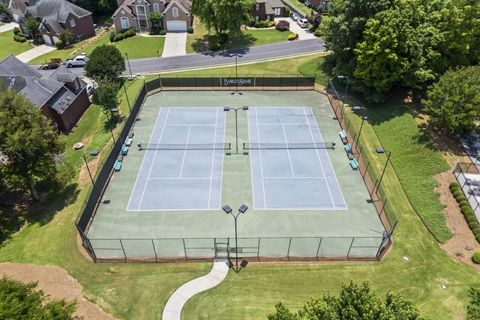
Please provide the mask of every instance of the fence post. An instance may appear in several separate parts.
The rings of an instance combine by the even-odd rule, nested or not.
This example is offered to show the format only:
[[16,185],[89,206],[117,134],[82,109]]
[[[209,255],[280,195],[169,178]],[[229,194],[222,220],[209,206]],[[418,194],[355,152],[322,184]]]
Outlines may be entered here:
[[319,244],[317,248],[316,255],[317,261],[318,259],[318,257],[319,253],[323,238],[321,237],[320,236],[319,243]]
[[155,262],[158,263],[158,257],[156,251],[155,245],[154,243],[154,239],[151,239],[154,253],[155,255]]
[[367,174],[368,170],[368,169],[370,165],[370,161],[369,160],[365,167],[365,171],[362,177],[364,180]]
[[185,238],[182,238],[184,250],[185,260],[186,261],[188,260],[186,246],[185,242]]
[[123,245],[122,239],[119,239],[120,243],[124,256],[124,261],[126,264],[127,260],[127,256]]
[[355,239],[355,237],[352,237],[352,239],[347,255],[347,259],[350,260],[350,253],[353,243]]
[[290,256],[289,255],[291,246],[292,238],[293,237],[290,237],[289,242],[287,254],[287,260],[290,260]]
[[259,236],[258,240],[257,255],[257,260],[260,260],[259,256],[260,257],[259,253],[260,251],[261,239]]

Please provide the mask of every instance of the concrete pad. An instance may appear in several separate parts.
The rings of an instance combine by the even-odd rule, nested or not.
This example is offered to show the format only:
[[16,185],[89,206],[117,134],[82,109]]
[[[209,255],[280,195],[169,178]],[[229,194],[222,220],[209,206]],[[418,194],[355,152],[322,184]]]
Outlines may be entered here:
[[42,55],[50,52],[56,50],[56,48],[51,46],[44,45],[40,45],[20,54],[16,56],[19,60],[25,63],[26,63]]
[[162,319],[165,320],[180,320],[182,308],[190,298],[199,293],[214,287],[221,283],[228,273],[229,268],[228,268],[226,260],[216,260],[214,263],[211,271],[206,275],[196,279],[194,279],[186,283],[176,290],[168,300],[163,312]]
[[275,18],[275,21],[284,20],[288,21],[290,24],[290,31],[298,34],[299,36],[298,40],[303,40],[314,39],[316,38],[314,34],[310,32],[308,28],[302,28],[298,25],[296,21],[294,21],[290,18]]
[[186,55],[186,50],[187,32],[171,32],[166,34],[164,48],[163,52],[162,57],[168,57]]
[[9,31],[14,29],[14,28],[19,26],[18,23],[14,22],[10,22],[12,23],[7,23],[1,26],[0,27],[0,33]]

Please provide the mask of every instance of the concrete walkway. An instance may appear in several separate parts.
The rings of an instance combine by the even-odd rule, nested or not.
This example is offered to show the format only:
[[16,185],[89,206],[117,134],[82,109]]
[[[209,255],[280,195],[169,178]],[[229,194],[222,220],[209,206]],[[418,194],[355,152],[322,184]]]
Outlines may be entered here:
[[16,56],[18,59],[25,63],[26,63],[42,55],[50,52],[56,50],[56,48],[51,46],[44,45],[40,45],[33,48]]
[[12,30],[16,27],[18,27],[18,23],[12,22],[11,23],[7,23],[3,25],[0,26],[0,33],[5,32]]
[[303,40],[314,39],[316,38],[314,34],[310,32],[311,31],[307,28],[302,28],[298,25],[296,21],[294,21],[290,18],[275,18],[275,21],[284,20],[288,21],[290,24],[290,31],[298,34],[299,36],[298,40]]
[[165,37],[165,42],[162,57],[170,57],[184,55],[186,54],[186,50],[187,32],[168,32]]
[[181,320],[181,312],[183,307],[188,300],[195,295],[203,291],[207,290],[216,286],[223,281],[229,271],[226,260],[218,260],[214,262],[212,270],[206,275],[188,282],[183,285],[175,291],[169,299],[163,311],[162,320]]

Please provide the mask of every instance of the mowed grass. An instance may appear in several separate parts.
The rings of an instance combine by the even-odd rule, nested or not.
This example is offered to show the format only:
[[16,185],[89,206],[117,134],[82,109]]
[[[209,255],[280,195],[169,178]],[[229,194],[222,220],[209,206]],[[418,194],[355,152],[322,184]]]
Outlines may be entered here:
[[300,11],[307,16],[311,14],[311,10],[308,8],[302,3],[298,0],[287,0],[296,8]]
[[20,43],[13,40],[13,31],[14,30],[0,33],[0,61],[7,57],[11,55],[17,55],[28,50],[32,49],[32,46],[28,42]]
[[[231,273],[220,286],[194,297],[184,309],[183,319],[265,319],[267,314],[273,312],[275,303],[282,301],[290,308],[298,308],[308,300],[328,291],[337,292],[341,283],[352,279],[358,281],[371,281],[375,290],[382,294],[389,291],[402,293],[419,307],[424,317],[432,319],[464,319],[468,286],[480,284],[479,274],[474,269],[450,259],[429,234],[410,204],[395,174],[390,168],[383,179],[393,208],[397,212],[399,223],[394,238],[393,249],[382,262],[317,264],[256,264],[252,262],[239,274]],[[26,226],[0,249],[0,261],[58,265],[68,270],[84,286],[86,297],[121,319],[158,319],[170,294],[183,283],[208,272],[209,263],[168,264],[94,264],[87,261],[78,253],[73,223],[78,215],[89,188],[87,179],[82,185],[67,189],[64,195],[53,195],[47,205],[32,214],[39,214],[43,219]],[[77,141],[91,141],[86,147],[104,146],[101,156],[105,158],[108,148],[103,145],[110,140],[99,118],[103,116],[99,108],[91,108],[71,137],[64,138],[69,145]],[[243,73],[262,72],[264,67],[273,74],[284,73],[295,74],[301,65],[319,57],[311,56],[265,63],[241,66]],[[361,138],[375,164],[375,170],[380,171],[385,160],[385,155],[377,155],[372,149],[380,144],[374,133],[374,127],[366,122]],[[82,160],[74,151],[68,151],[65,157],[77,174]],[[141,80],[129,84],[129,96],[134,95],[141,86]],[[120,94],[122,114],[126,114],[128,109],[121,89]],[[353,124],[358,129],[360,121],[356,116],[350,115],[354,119]],[[234,68],[223,68],[220,73],[233,73]],[[218,74],[219,69],[206,70],[204,74]],[[408,264],[402,260],[404,254],[410,258]],[[440,288],[441,282],[447,284],[447,291]],[[384,126],[385,135],[390,131]],[[383,133],[379,134],[384,144]],[[385,125],[395,122],[384,121]]]

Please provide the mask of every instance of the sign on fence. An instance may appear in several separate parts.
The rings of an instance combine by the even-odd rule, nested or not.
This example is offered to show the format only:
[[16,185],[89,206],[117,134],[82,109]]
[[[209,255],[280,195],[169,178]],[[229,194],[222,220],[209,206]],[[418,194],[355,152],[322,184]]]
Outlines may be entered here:
[[251,77],[252,78],[222,78],[222,85],[225,86],[255,86],[255,78]]

